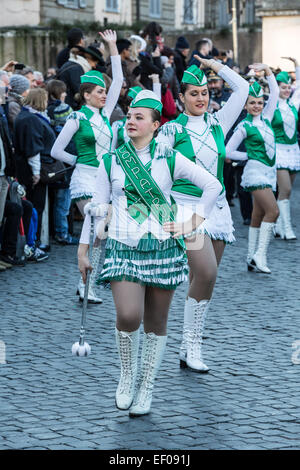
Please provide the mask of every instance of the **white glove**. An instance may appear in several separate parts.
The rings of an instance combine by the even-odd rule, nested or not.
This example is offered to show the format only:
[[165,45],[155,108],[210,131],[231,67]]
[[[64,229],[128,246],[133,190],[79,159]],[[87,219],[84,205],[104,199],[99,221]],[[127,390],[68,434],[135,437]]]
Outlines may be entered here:
[[84,213],[85,215],[89,215],[97,217],[106,217],[108,214],[108,204],[99,204],[92,202],[90,202],[86,204],[84,208]]
[[98,239],[102,240],[107,238],[108,234],[108,233],[106,230],[105,232],[106,222],[104,219],[99,221],[96,227],[96,235]]

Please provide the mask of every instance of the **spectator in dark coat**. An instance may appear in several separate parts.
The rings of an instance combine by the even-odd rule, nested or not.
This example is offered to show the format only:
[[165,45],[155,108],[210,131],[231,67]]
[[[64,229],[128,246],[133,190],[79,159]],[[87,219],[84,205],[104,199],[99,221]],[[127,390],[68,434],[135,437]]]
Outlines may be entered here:
[[58,72],[56,78],[63,81],[67,87],[67,94],[65,102],[69,105],[75,110],[79,109],[79,106],[75,98],[76,93],[78,93],[80,85],[80,77],[85,73],[91,70],[91,65],[85,57],[85,49],[80,47],[70,49],[70,56],[68,61],[64,63],[64,64]]
[[187,65],[186,61],[189,54],[190,48],[190,46],[188,42],[185,37],[181,36],[177,39],[177,41],[175,47],[174,64],[175,62],[176,73],[178,81],[181,82],[183,75],[183,74],[187,67]]
[[50,153],[55,141],[56,137],[55,133],[51,127],[49,122],[43,114],[47,107],[48,96],[45,89],[38,88],[30,91],[24,102],[24,106],[14,122],[14,143],[16,159],[17,177],[19,182],[26,187],[27,200],[31,201],[38,214],[37,241],[40,242],[42,215],[45,206],[46,194],[46,185],[40,181],[41,165],[41,161],[52,161]]
[[56,59],[57,68],[60,69],[63,65],[63,64],[69,60],[70,50],[74,47],[79,46],[84,47],[85,45],[84,34],[82,30],[78,28],[72,28],[67,34],[68,46],[59,52]]
[[211,45],[208,39],[200,39],[195,45],[195,49],[192,53],[191,58],[189,62],[189,66],[194,65],[195,65],[200,68],[200,62],[195,58],[194,57],[195,54],[200,56],[201,58],[208,59],[213,58],[210,54],[210,47]]
[[152,90],[152,86],[153,84],[152,79],[148,77],[153,74],[158,74],[161,79],[163,72],[163,67],[161,63],[159,47],[157,45],[155,49],[152,53],[145,51],[139,53],[140,67],[141,71],[140,80],[141,84],[147,89]]

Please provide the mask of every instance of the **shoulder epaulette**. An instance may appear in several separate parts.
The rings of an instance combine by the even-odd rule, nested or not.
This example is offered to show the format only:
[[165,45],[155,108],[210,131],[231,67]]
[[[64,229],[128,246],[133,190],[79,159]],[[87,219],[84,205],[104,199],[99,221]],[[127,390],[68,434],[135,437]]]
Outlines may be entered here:
[[156,145],[154,154],[154,158],[159,159],[165,158],[169,158],[173,156],[175,152],[175,151],[168,143],[162,142],[158,142]]
[[159,132],[160,132],[164,135],[168,136],[170,135],[174,136],[177,133],[181,133],[183,132],[183,128],[182,124],[175,122],[167,122],[169,123],[165,123],[160,129]]
[[67,119],[83,120],[87,120],[87,118],[85,114],[79,111],[73,111],[68,117]]

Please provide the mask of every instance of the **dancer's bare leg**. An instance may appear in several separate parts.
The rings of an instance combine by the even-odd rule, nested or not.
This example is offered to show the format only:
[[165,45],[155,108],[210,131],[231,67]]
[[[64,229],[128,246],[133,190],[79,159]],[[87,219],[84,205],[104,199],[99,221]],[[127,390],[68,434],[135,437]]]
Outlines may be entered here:
[[117,317],[116,322],[116,328],[120,331],[132,332],[138,329],[141,323],[144,314],[145,294],[145,287],[133,282],[123,281],[111,281],[111,287],[116,310]]
[[256,213],[253,218],[256,225],[252,225],[252,219],[251,222],[251,226],[257,226],[259,227],[262,221],[265,222],[274,223],[278,217],[279,213],[277,203],[275,197],[271,188],[266,188],[259,190],[253,191],[253,200],[254,204],[253,213],[256,209]]
[[295,178],[295,174],[290,174],[288,170],[277,170],[277,174],[278,194],[278,200],[282,200],[289,199],[291,194],[292,186],[292,184]]
[[155,287],[147,287],[146,290],[145,300],[144,323],[144,330],[146,334],[152,332],[159,336],[165,336],[167,333],[167,327],[168,313],[175,290],[168,290]]
[[217,275],[217,260],[214,248],[211,239],[206,235],[204,235],[203,246],[201,250],[189,250],[190,244],[187,240],[186,242],[188,262],[190,269],[190,284],[188,293],[188,297],[194,298],[198,302],[203,299],[209,299],[211,298]]
[[226,244],[225,243],[223,240],[212,240],[212,244],[215,252],[217,264],[218,267],[220,263],[225,249]]

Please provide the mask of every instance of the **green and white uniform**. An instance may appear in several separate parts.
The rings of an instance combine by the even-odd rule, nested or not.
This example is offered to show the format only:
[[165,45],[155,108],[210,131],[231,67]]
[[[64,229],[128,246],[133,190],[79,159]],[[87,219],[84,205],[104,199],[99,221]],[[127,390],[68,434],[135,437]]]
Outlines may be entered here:
[[92,197],[94,189],[96,175],[102,156],[110,150],[112,138],[112,131],[104,109],[100,113],[99,110],[90,106],[83,106],[78,112],[74,112],[69,118],[74,120],[78,128],[73,137],[76,147],[78,156],[75,169],[72,175],[70,185],[71,197],[74,202],[82,199],[88,199]]
[[[274,75],[267,77],[270,94],[268,102],[261,115],[253,117],[249,113],[244,120],[240,122],[226,146],[226,153],[227,157],[233,160],[247,160],[243,173],[241,181],[241,185],[245,191],[254,191],[259,189],[272,188],[276,192],[276,148],[275,135],[271,123],[276,107],[279,92]],[[246,152],[237,151],[243,140],[246,148]],[[263,97],[263,92],[261,89],[261,94],[255,97]],[[257,84],[260,89],[262,88]]]
[[[122,146],[116,151],[104,156],[98,171],[96,183],[96,190],[92,203],[106,206],[111,200],[113,210],[108,232],[108,238],[106,246],[106,257],[100,277],[99,282],[118,281],[125,280],[149,286],[154,286],[166,289],[173,289],[187,278],[187,263],[183,241],[179,242],[172,238],[170,233],[164,231],[163,227],[146,206],[140,205],[141,200],[135,188],[126,175],[120,163],[118,155],[125,154],[130,160],[132,156],[137,157],[143,167],[151,176],[169,205],[173,204],[170,195],[174,181],[178,179],[188,179],[202,191],[202,205],[198,207],[197,213],[203,217],[207,217],[214,205],[217,197],[221,190],[221,186],[214,177],[202,168],[198,167],[166,144],[158,144],[154,138],[148,147],[137,151],[130,142]],[[79,243],[89,243],[90,216],[86,215]],[[141,185],[144,189],[145,193],[149,193],[147,179],[141,179]],[[135,167],[131,170],[136,173]]]
[[[225,148],[224,139],[227,133],[239,115],[246,100],[248,92],[248,85],[246,81],[226,66],[217,73],[233,88],[233,93],[222,109],[212,115],[208,113],[200,116],[191,116],[183,113],[174,121],[164,124],[161,129],[158,138],[162,141],[168,141],[173,148],[179,151],[187,158],[208,171],[218,179],[222,185],[222,190],[209,217],[201,226],[199,232],[208,234],[210,238],[230,243],[234,241],[233,231],[234,231],[230,210],[227,202],[223,180],[223,168],[225,157]],[[178,221],[184,221],[189,219],[194,210],[202,201],[201,192],[187,181],[176,181],[172,189],[172,194],[178,206]]]
[[274,130],[276,138],[276,163],[277,169],[285,169],[294,172],[300,171],[300,153],[297,139],[298,117],[298,113],[300,105],[300,67],[296,67],[296,88],[291,98],[287,99],[279,98],[276,110],[272,122],[272,126]]
[[[95,182],[98,168],[103,155],[110,151],[113,134],[110,126],[109,119],[114,108],[118,100],[122,84],[123,74],[121,65],[120,56],[111,56],[112,66],[113,80],[109,90],[104,108],[100,110],[91,106],[85,105],[78,111],[72,113],[66,123],[59,135],[52,149],[51,154],[53,157],[69,164],[76,165],[71,178],[70,188],[72,200],[76,201],[84,199],[89,199],[94,195]],[[105,82],[96,83],[102,73],[95,71],[91,71],[81,77],[81,83],[95,83],[105,88]],[[73,137],[77,151],[77,158],[65,151],[65,149]]]

